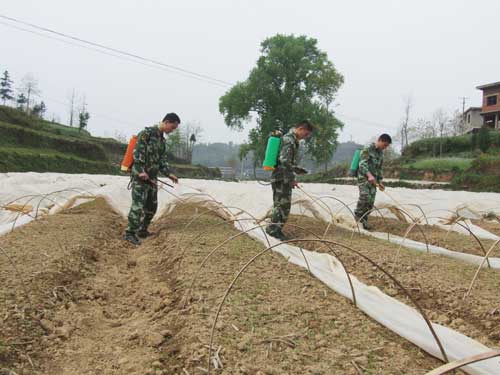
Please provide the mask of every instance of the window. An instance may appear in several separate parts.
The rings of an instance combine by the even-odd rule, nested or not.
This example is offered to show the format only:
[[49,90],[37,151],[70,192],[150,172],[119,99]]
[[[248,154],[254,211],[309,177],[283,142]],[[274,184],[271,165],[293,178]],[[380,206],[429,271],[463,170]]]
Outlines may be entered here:
[[493,106],[497,104],[497,96],[495,95],[491,96],[486,97],[486,105],[489,106]]
[[471,121],[471,117],[470,112],[467,117],[467,123],[471,124],[470,123]]
[[489,128],[495,128],[495,115],[491,115],[485,115],[484,120],[484,125]]

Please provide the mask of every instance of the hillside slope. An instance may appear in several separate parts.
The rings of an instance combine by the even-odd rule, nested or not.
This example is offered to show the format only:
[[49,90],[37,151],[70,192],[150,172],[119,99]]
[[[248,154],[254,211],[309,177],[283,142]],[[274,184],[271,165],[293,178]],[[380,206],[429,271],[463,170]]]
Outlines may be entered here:
[[118,173],[120,160],[127,146],[111,138],[92,137],[90,133],[56,123],[49,122],[41,119],[31,117],[13,108],[0,106],[0,172],[23,172],[27,171],[44,172],[49,171],[71,173]]
[[[111,174],[120,174],[120,163],[125,152],[127,145],[110,138],[93,137],[89,132],[75,128],[33,117],[13,108],[5,106],[0,106],[0,172],[51,172],[74,173]],[[220,172],[199,166],[193,166],[169,154],[169,159],[175,172],[181,177],[206,178],[220,177]]]

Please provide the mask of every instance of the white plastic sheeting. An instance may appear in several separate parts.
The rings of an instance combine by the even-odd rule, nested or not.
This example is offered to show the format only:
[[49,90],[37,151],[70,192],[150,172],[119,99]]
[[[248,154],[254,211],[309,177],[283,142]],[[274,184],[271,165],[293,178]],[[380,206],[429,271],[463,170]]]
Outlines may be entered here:
[[[93,175],[78,175],[23,173],[0,174],[0,201],[2,205],[24,195],[47,194],[56,191],[62,192],[48,196],[28,197],[16,202],[23,204],[28,202],[34,207],[33,216],[37,206],[50,213],[57,212],[71,197],[87,195],[104,196],[116,210],[126,216],[130,205],[130,193],[127,189],[128,177]],[[378,322],[440,359],[440,351],[424,320],[416,310],[381,292],[378,288],[364,284],[352,276],[358,307]],[[390,196],[377,194],[377,204],[394,204],[393,200],[409,205],[404,208],[417,217],[421,215],[419,209],[410,205],[416,202],[429,216],[438,209],[451,218],[451,211],[463,210],[467,206],[468,217],[491,211],[498,213],[500,209],[500,194],[456,192],[431,190],[390,189]],[[270,188],[256,183],[228,183],[216,181],[185,180],[171,191],[184,199],[199,193],[199,199],[205,199],[202,194],[207,194],[227,206],[236,206],[246,210],[257,217],[263,217],[272,205]],[[352,299],[351,291],[346,275],[336,259],[329,255],[304,250],[311,272],[331,288],[347,298]],[[437,324],[432,324],[443,345],[450,361],[489,351],[487,347],[451,329]],[[352,186],[335,186],[323,184],[305,185],[305,191],[317,197],[332,195],[352,206],[357,197],[357,188]],[[498,359],[492,359],[468,366],[464,369],[470,374],[487,375],[500,374],[500,363]],[[17,225],[29,222],[33,218],[8,211],[0,210],[0,234],[10,230],[17,218]],[[307,267],[299,248],[284,244],[274,249],[296,265]],[[160,211],[179,201],[173,196],[160,189]],[[339,213],[349,219],[349,212],[333,200],[325,200],[333,212]],[[249,234],[267,244],[262,231],[255,230]],[[317,213],[328,219],[327,209],[316,207]],[[255,224],[243,220],[237,227],[249,228]],[[295,198],[299,201],[309,197],[297,191]],[[296,203],[291,212],[300,213],[303,207]],[[239,212],[231,209],[233,216]]]
[[[391,234],[388,239],[387,233],[377,232],[363,232],[366,234],[382,240],[387,240],[392,243],[405,246],[404,247],[427,253],[427,249],[431,253],[445,256],[463,261],[477,266],[481,265],[485,268],[489,266],[484,262],[484,257],[471,254],[454,251],[430,244],[428,246],[424,243],[397,236]],[[490,268],[500,269],[500,258],[496,257],[489,257]]]

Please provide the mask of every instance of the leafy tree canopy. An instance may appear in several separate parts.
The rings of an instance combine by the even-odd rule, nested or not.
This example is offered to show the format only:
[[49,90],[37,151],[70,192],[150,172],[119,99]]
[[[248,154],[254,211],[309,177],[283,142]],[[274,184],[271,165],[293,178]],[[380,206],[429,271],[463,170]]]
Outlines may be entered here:
[[263,41],[261,45],[261,55],[245,82],[239,82],[220,98],[219,109],[223,115],[226,125],[231,128],[242,130],[243,124],[255,117],[258,126],[250,131],[247,145],[241,148],[244,152],[254,151],[258,159],[262,159],[265,152],[267,138],[271,131],[278,129],[287,131],[300,120],[309,119],[316,125],[317,129],[308,143],[308,151],[318,163],[328,159],[334,151],[337,138],[337,132],[343,125],[329,108],[338,90],[343,83],[343,76],[337,71],[325,52],[318,49],[316,40],[305,36],[285,35],[279,34]]

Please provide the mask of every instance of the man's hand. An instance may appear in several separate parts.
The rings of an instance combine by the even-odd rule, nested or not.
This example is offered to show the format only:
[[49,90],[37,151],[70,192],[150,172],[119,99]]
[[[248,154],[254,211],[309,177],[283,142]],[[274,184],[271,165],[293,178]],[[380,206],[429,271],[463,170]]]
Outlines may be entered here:
[[299,175],[303,175],[308,173],[309,172],[305,169],[300,167],[293,167],[294,174],[295,173]]
[[299,186],[297,181],[295,179],[291,184],[292,188],[295,188]]
[[176,184],[178,183],[178,177],[173,174],[171,174],[167,177],[171,180]]
[[138,174],[138,176],[141,180],[148,181],[150,179],[148,174],[146,172],[142,172]]
[[376,186],[376,180],[374,176],[369,172],[367,174],[368,182],[375,186]]
[[379,190],[383,192],[384,190],[385,192],[385,185],[381,182],[378,183]]

